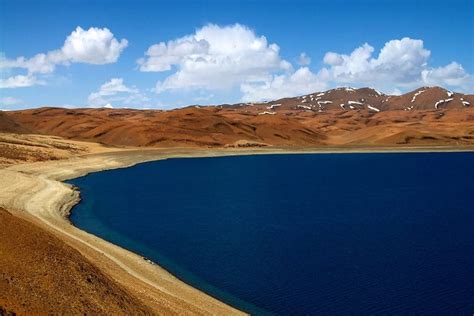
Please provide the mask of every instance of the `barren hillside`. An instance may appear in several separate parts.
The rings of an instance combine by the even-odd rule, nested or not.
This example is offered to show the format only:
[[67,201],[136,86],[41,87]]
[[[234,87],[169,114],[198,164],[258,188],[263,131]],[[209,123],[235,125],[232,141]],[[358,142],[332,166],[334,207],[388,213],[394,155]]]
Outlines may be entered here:
[[474,96],[452,92],[438,87],[424,87],[400,96],[389,96],[369,88],[339,88],[292,98],[276,100],[271,102],[213,106],[195,106],[167,111],[122,109],[78,109],[44,108],[19,111],[5,112],[0,130],[11,131],[13,126],[19,131],[58,136],[75,140],[84,140],[117,146],[188,147],[259,146],[381,146],[414,145],[418,146],[449,145],[474,145]]

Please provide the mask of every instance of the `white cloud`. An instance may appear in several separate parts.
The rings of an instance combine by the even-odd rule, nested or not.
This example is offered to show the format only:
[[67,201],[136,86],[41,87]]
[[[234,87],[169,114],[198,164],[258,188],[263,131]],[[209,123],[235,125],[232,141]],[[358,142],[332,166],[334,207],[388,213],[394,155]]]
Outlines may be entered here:
[[0,55],[0,69],[6,70],[18,68],[27,70],[27,75],[20,75],[1,80],[6,81],[23,81],[23,85],[12,85],[9,87],[21,87],[34,85],[40,83],[31,75],[36,74],[45,74],[54,72],[57,65],[67,65],[71,63],[106,64],[116,62],[124,48],[128,45],[128,41],[125,39],[118,41],[108,28],[98,28],[92,27],[87,30],[77,27],[66,39],[63,45],[60,49],[53,50],[46,53],[41,53],[29,58],[21,56],[14,59],[8,59]]
[[[169,103],[175,103],[178,92],[181,104],[190,104],[191,100],[204,102],[227,101],[229,95],[247,101],[254,101],[306,94],[337,86],[370,86],[386,92],[402,92],[424,85],[438,85],[472,93],[474,89],[474,76],[470,74],[459,64],[455,62],[439,67],[429,66],[431,52],[425,48],[422,40],[407,38],[390,40],[378,51],[367,42],[349,53],[327,52],[323,59],[324,66],[320,69],[308,68],[312,60],[303,51],[295,62],[301,66],[295,67],[281,57],[279,45],[268,42],[265,36],[259,35],[246,26],[238,24],[223,26],[209,24],[188,35],[150,46],[143,57],[137,61],[141,72],[167,72],[165,79],[156,83],[155,90],[162,98],[171,97]],[[128,44],[126,39],[118,40],[108,28],[90,28],[86,30],[77,27],[66,39],[60,48],[28,58],[9,59],[0,53],[0,69],[2,73],[0,88],[27,87],[44,83],[47,74],[54,72],[56,67],[73,63],[104,64],[116,62]],[[103,106],[108,104],[129,106],[149,104],[150,98],[136,88],[125,85],[122,78],[113,78],[89,95],[88,101],[90,106]],[[11,69],[23,69],[24,74],[10,73]]]
[[35,77],[30,75],[17,75],[4,79],[0,79],[0,88],[13,88],[28,87],[39,84],[43,84],[43,81],[39,80]]
[[14,97],[2,97],[4,98],[0,98],[0,105],[3,105],[8,106],[22,104],[23,102],[23,101]]
[[422,79],[425,85],[434,85],[454,87],[459,88],[463,91],[472,93],[474,90],[474,76],[467,73],[461,65],[455,62],[453,62],[443,67],[436,68],[426,69],[422,71]]
[[81,27],[77,27],[66,39],[62,48],[61,51],[66,60],[70,62],[97,64],[102,64],[115,63],[118,59],[121,53],[128,46],[128,41],[125,39],[118,41],[110,30],[106,28],[100,28],[90,27],[87,31],[82,29]]
[[304,66],[306,66],[310,64],[311,62],[311,58],[304,52],[300,54],[298,60],[299,65]]
[[291,64],[281,58],[279,54],[279,47],[275,44],[269,44],[264,36],[258,36],[248,27],[238,24],[223,27],[210,24],[198,29],[195,33],[166,43],[162,42],[151,46],[145,54],[145,58],[138,60],[141,71],[169,71],[175,67],[176,71],[162,82],[157,82],[156,91],[160,93],[168,90],[185,89],[227,90],[238,87],[243,83],[262,80],[274,72],[291,70]]
[[304,66],[294,73],[274,76],[262,82],[242,84],[241,89],[244,101],[253,101],[305,94],[321,90],[329,86],[353,85],[360,86],[370,86],[394,94],[400,94],[404,91],[424,85],[438,85],[468,92],[474,91],[474,76],[466,72],[460,64],[454,62],[443,67],[435,68],[429,68],[428,63],[431,52],[424,48],[422,40],[405,38],[398,40],[392,40],[387,42],[376,57],[373,56],[375,49],[367,43],[357,48],[348,55],[331,52],[326,53],[323,60],[328,66],[323,68],[316,73],[312,72]]
[[104,96],[109,95],[113,95],[122,92],[124,92],[133,93],[138,91],[134,88],[130,88],[123,84],[123,79],[121,78],[112,78],[111,80],[105,83],[100,87],[99,91],[100,95]]
[[210,24],[189,35],[167,42],[163,42],[150,46],[144,57],[137,61],[141,71],[156,72],[174,71],[165,80],[156,83],[155,92],[201,90],[215,91],[236,88],[240,90],[242,101],[258,101],[314,92],[332,86],[350,85],[359,86],[370,86],[387,92],[404,91],[426,84],[436,84],[465,90],[472,89],[472,75],[467,74],[461,65],[454,63],[440,68],[431,68],[427,65],[432,52],[425,48],[422,40],[407,38],[389,40],[375,56],[375,48],[366,43],[347,54],[327,52],[322,61],[327,65],[318,71],[313,71],[304,65],[311,64],[311,59],[304,52],[299,55],[298,62],[302,67],[296,70],[285,60],[281,57],[278,45],[268,43],[266,37],[257,35],[251,29],[239,24],[223,27]]
[[341,54],[338,54],[333,52],[329,52],[327,53],[326,53],[323,59],[324,63],[325,63],[332,66],[337,66],[341,65],[344,61],[344,60]]
[[147,96],[143,94],[136,88],[129,87],[125,85],[122,78],[113,78],[101,86],[98,91],[91,93],[88,98],[88,105],[95,107],[111,105],[111,103],[119,103],[125,105],[137,105],[142,106],[150,100]]
[[274,76],[267,80],[262,82],[248,83],[241,84],[241,90],[243,94],[242,101],[246,102],[251,101],[270,100],[299,95],[322,90],[328,87],[325,82],[320,80],[320,78],[306,67],[301,67],[293,73]]
[[41,73],[41,74],[50,73],[54,71],[57,63],[63,63],[63,58],[58,51],[53,51],[45,54],[41,53],[36,55],[29,59],[22,56],[15,59],[8,59],[2,56],[0,59],[0,69],[6,69],[21,68],[27,70],[28,74]]
[[419,83],[421,71],[426,67],[430,52],[423,47],[423,41],[406,38],[399,40],[392,40],[386,43],[380,52],[377,58],[371,57],[375,49],[367,43],[357,48],[349,55],[328,52],[324,57],[324,61],[329,67],[325,71],[331,81],[344,84],[349,83],[368,85],[385,88],[398,85],[405,86]]
[[428,58],[430,57],[431,52],[424,48],[422,40],[411,39],[406,37],[400,40],[392,40],[386,43],[380,52],[378,58],[371,61],[376,67],[384,66],[385,70],[389,65],[392,70],[401,69],[398,71],[405,73],[418,73],[418,70],[425,66],[426,66]]
[[364,77],[370,67],[369,59],[371,55],[374,50],[375,49],[366,43],[360,47],[356,49],[349,55],[338,54],[333,52],[327,52],[323,60],[331,66],[330,73],[334,80],[341,81],[351,81],[355,79],[360,80],[355,77]]
[[357,48],[350,55],[327,52],[322,61],[329,66],[323,69],[318,73],[326,80],[337,85],[344,85],[348,84],[369,86],[386,91],[403,91],[423,85],[439,85],[467,91],[474,89],[473,76],[467,73],[462,66],[454,62],[443,67],[432,68],[427,64],[432,53],[424,47],[423,40],[407,38],[388,41],[380,51],[377,57],[373,57],[374,48],[367,43]]
[[173,65],[179,65],[182,61],[190,56],[194,56],[197,58],[199,55],[208,53],[209,47],[209,43],[204,40],[198,40],[191,36],[187,36],[167,43],[162,42],[151,46],[149,48],[145,54],[148,57],[137,60],[140,65],[140,70],[146,72],[161,72],[171,70]]

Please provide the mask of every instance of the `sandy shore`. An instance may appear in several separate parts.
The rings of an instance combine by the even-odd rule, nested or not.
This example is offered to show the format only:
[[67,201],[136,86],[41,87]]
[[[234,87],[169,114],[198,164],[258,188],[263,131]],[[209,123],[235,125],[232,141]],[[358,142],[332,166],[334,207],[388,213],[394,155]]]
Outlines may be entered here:
[[202,157],[251,154],[286,153],[332,153],[355,152],[425,152],[448,151],[473,151],[474,148],[445,147],[417,148],[412,147],[382,148],[326,148],[322,149],[294,148],[290,150],[272,147],[259,149],[223,149],[219,150],[201,149],[145,149],[141,150],[123,149],[112,149],[108,152],[93,153],[63,160],[21,164],[0,168],[0,206],[19,216],[34,222],[56,235],[78,250],[99,268],[138,297],[158,314],[169,314],[170,312],[178,314],[216,314],[223,315],[242,314],[241,312],[180,281],[165,270],[158,266],[147,262],[142,257],[81,230],[71,225],[67,218],[70,210],[79,200],[79,193],[70,186],[61,182],[65,180],[102,170],[127,167],[138,163],[175,157]]
[[126,150],[107,153],[95,154],[64,160],[15,165],[0,170],[0,206],[11,211],[15,215],[29,219],[55,234],[78,250],[102,270],[106,272],[115,280],[133,293],[158,314],[171,312],[193,314],[218,314],[223,315],[242,314],[240,312],[190,286],[179,280],[160,267],[149,263],[139,256],[76,228],[66,218],[72,206],[79,201],[79,193],[61,181],[101,170],[125,167],[141,162],[177,156],[192,156],[194,152],[184,151],[173,152],[156,150],[130,151]]

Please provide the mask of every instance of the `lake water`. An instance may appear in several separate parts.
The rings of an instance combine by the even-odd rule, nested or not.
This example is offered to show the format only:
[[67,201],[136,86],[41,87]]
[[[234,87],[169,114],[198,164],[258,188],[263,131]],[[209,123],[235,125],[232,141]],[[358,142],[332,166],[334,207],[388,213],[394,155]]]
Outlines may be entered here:
[[383,154],[323,154],[271,155],[212,158],[185,158],[145,163],[129,168],[95,173],[69,182],[80,187],[83,201],[73,209],[71,220],[76,226],[149,258],[186,282],[236,307],[255,314],[273,313],[287,315],[396,313],[427,314],[474,314],[474,153],[389,153]]

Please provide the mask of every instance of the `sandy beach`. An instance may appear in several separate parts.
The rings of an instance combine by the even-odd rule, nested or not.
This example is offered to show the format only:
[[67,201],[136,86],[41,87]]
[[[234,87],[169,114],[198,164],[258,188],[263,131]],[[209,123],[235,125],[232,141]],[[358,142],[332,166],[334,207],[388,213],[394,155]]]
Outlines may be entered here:
[[223,315],[242,314],[241,312],[184,283],[157,265],[146,261],[142,257],[81,230],[73,226],[68,219],[69,211],[80,199],[80,193],[69,185],[61,182],[93,172],[104,170],[128,167],[139,163],[176,157],[205,157],[231,155],[297,153],[399,152],[474,151],[472,147],[461,148],[449,147],[416,148],[412,147],[382,148],[298,148],[226,149],[132,149],[104,148],[100,146],[87,154],[60,160],[15,164],[0,169],[0,207],[6,209],[14,215],[32,222],[52,233],[80,252],[85,257],[106,273],[116,282],[135,295],[156,314],[206,314]]

